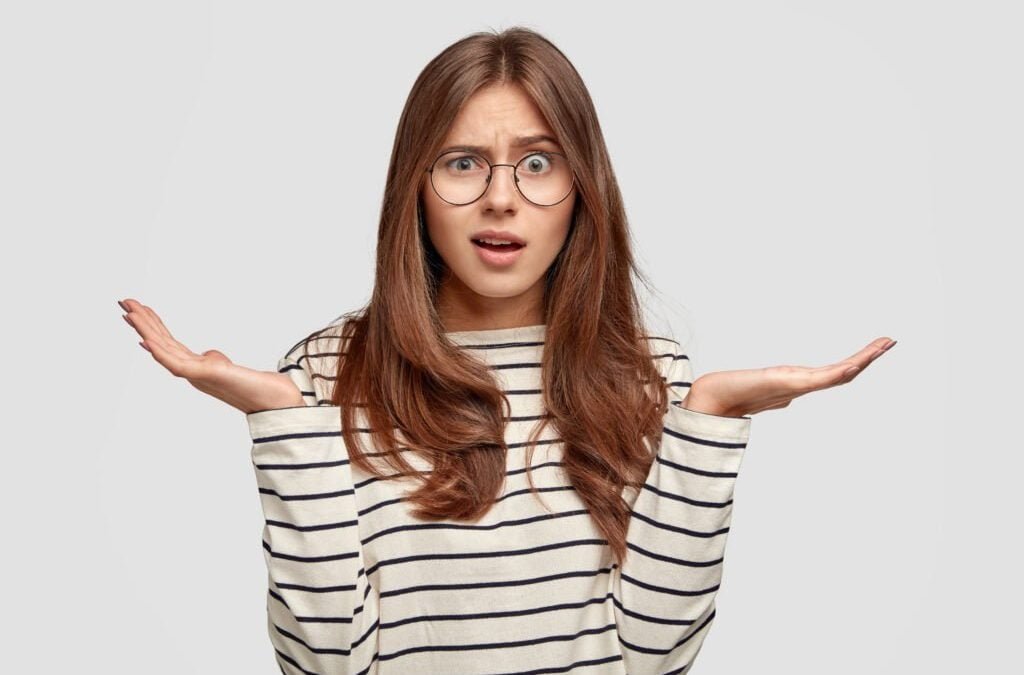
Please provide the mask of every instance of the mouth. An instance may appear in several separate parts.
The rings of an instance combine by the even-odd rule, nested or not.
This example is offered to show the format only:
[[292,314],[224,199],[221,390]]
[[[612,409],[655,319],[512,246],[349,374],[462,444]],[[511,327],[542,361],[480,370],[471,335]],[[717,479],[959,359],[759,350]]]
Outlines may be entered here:
[[503,268],[512,266],[521,256],[526,244],[518,242],[505,242],[490,238],[482,239],[472,238],[471,241],[476,248],[480,259],[485,265],[495,268]]
[[515,251],[524,247],[526,245],[515,242],[506,242],[498,243],[494,240],[490,240],[472,239],[473,244],[478,247],[483,249],[500,253]]
[[470,238],[474,245],[484,249],[500,252],[513,251],[525,247],[526,241],[520,236],[511,230],[491,229],[482,229],[471,234]]

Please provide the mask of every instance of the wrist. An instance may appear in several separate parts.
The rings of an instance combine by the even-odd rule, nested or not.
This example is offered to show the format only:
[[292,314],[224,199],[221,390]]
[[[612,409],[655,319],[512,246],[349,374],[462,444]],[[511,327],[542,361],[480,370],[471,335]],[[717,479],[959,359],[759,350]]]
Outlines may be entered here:
[[742,414],[731,410],[699,396],[694,396],[692,391],[680,402],[680,406],[692,411],[707,414],[726,417],[741,417]]

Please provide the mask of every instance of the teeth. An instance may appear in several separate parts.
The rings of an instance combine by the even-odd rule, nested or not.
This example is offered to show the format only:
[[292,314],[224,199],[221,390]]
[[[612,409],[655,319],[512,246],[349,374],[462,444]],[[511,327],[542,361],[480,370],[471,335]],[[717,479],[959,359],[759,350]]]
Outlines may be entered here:
[[513,243],[505,240],[491,239],[480,239],[476,240],[479,241],[490,244],[495,245],[510,245]]

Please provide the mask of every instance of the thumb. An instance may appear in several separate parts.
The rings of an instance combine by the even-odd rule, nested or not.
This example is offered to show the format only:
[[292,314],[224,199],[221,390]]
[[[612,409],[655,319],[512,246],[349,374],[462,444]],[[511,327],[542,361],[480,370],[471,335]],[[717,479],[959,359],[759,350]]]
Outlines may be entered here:
[[210,357],[212,360],[228,364],[232,364],[233,363],[228,356],[218,350],[214,349],[212,349],[202,352],[202,356],[206,357]]

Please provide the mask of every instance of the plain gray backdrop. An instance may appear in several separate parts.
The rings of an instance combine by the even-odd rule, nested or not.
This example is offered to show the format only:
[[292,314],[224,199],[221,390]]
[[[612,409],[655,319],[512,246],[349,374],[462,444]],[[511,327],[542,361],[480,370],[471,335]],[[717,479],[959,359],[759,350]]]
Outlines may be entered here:
[[687,345],[696,373],[784,364],[823,365],[844,358],[879,336],[900,342],[850,384],[800,397],[786,409],[757,414],[738,484],[717,619],[692,672],[704,675],[762,672],[803,674],[1016,673],[1021,606],[1020,481],[1020,247],[1022,167],[1021,12],[1010,2],[632,2],[617,4],[526,2],[335,3],[177,2],[6,3],[0,13],[0,217],[4,226],[5,396],[3,671],[14,673],[277,674],[266,626],[262,520],[244,415],[168,374],[138,343],[115,300],[131,296],[156,309],[175,336],[197,352],[216,347],[241,364],[269,370],[295,341],[369,298],[381,194],[398,117],[415,77],[433,55],[470,32],[521,24],[538,30],[566,52],[590,88],[625,199],[638,257],[663,297],[664,314]]

